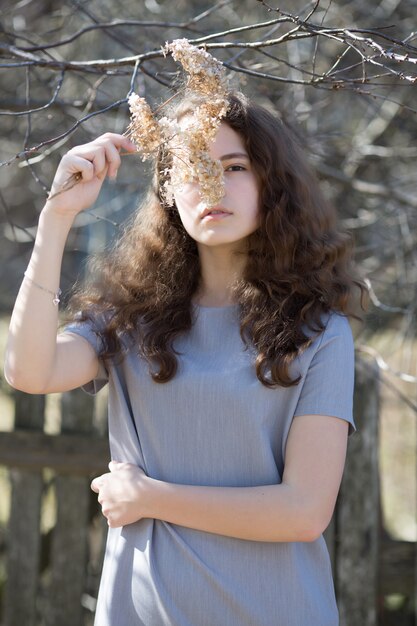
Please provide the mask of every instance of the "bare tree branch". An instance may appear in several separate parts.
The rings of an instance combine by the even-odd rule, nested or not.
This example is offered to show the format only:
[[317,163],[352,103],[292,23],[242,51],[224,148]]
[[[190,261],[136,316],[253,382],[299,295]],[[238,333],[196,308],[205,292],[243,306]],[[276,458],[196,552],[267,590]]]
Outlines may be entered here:
[[[193,31],[193,26],[209,16],[220,8],[230,3],[231,0],[224,0],[215,4],[207,10],[184,22],[159,21],[149,20],[123,20],[117,19],[110,22],[101,22],[89,25],[80,29],[72,35],[52,43],[35,45],[22,47],[20,49],[27,52],[35,52],[60,47],[68,44],[83,36],[86,33],[97,30],[108,30],[116,28],[125,27],[160,28],[164,29],[171,28]],[[5,34],[12,37],[13,33],[5,31]],[[272,22],[282,21],[278,19]]]
[[87,114],[76,122],[68,129],[64,132],[50,139],[41,142],[35,146],[21,151],[6,161],[0,162],[0,166],[9,165],[14,161],[23,158],[39,151],[44,147],[59,141],[73,133],[78,127],[86,121],[96,116],[107,112],[127,102],[127,97],[117,101],[100,110]]
[[57,99],[63,83],[65,75],[65,71],[62,71],[58,79],[55,89],[51,98],[47,103],[41,106],[30,109],[23,111],[17,111],[19,112],[4,110],[0,110],[0,115],[7,115],[20,116],[27,115],[39,112],[47,109],[51,107],[55,103]]

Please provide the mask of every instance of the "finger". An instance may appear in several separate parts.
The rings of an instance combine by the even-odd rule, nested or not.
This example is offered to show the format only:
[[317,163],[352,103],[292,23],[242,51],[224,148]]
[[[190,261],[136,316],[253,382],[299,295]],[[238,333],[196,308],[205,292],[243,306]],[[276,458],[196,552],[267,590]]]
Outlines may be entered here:
[[105,145],[110,144],[119,152],[125,150],[129,152],[135,152],[137,149],[134,143],[129,138],[119,134],[113,133],[107,133],[100,136],[94,140],[88,143],[79,145],[69,150],[68,155],[73,154],[84,157],[92,161],[94,155],[97,151],[97,148],[103,148]]
[[108,171],[107,174],[111,179],[115,179],[119,168],[121,163],[121,158],[118,150],[112,143],[108,141],[104,145],[105,154],[108,167]]
[[[70,150],[64,158],[74,161],[81,158],[85,161],[93,164],[94,172],[88,180],[92,179],[94,175],[102,179],[107,173],[110,178],[115,178],[118,170],[120,166],[121,160],[119,152],[123,149],[129,152],[136,152],[136,146],[126,137],[113,133],[106,133],[90,143],[80,145]],[[88,166],[84,164],[82,168],[80,163],[80,171],[84,171]]]
[[94,172],[96,177],[100,178],[104,178],[107,173],[108,166],[106,156],[106,152],[103,146],[97,146],[97,147],[93,155],[92,161],[94,166]]
[[119,469],[126,464],[118,461],[112,460],[108,465],[109,468],[111,472],[115,471]]
[[77,155],[73,154],[68,154],[64,158],[68,162],[65,164],[69,172],[74,174],[76,173],[80,173],[84,182],[88,182],[92,180],[94,176],[94,167],[93,163],[89,160]]
[[94,176],[100,177],[100,176],[107,167],[105,150],[103,146],[95,142],[88,144],[82,145],[72,149],[68,152],[67,157],[73,158],[80,157],[92,163],[94,170]]
[[101,476],[99,477],[94,478],[90,485],[91,490],[95,492],[95,493],[99,493],[102,483]]
[[103,138],[108,140],[119,150],[125,150],[129,152],[136,152],[137,149],[134,143],[127,137],[123,135],[109,132],[102,135],[99,139]]

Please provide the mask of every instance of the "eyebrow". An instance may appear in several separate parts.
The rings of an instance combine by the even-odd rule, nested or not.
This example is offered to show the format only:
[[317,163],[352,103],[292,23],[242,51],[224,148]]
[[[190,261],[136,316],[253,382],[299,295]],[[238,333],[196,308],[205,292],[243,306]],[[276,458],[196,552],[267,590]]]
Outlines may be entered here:
[[236,158],[245,158],[249,160],[249,157],[247,153],[237,152],[232,153],[226,154],[221,156],[219,160],[222,161],[224,161]]

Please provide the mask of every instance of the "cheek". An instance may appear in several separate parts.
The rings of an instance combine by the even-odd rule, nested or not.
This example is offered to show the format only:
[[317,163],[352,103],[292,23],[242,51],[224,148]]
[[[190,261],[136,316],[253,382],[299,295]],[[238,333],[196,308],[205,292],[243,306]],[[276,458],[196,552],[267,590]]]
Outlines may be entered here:
[[189,213],[193,211],[199,203],[200,199],[196,185],[190,183],[185,185],[181,190],[174,193],[174,197],[175,203],[179,211],[184,214],[187,212]]
[[190,212],[190,208],[187,202],[182,198],[178,196],[174,198],[178,213],[180,217],[182,222],[189,221],[191,218]]
[[260,209],[260,196],[257,185],[251,180],[247,180],[246,184],[242,185],[239,191],[240,197],[243,203],[247,208],[248,215],[251,215],[254,221],[259,221]]
[[194,236],[195,224],[195,220],[193,208],[186,199],[182,198],[179,195],[175,197],[175,201],[179,217],[183,226],[185,230],[190,236]]

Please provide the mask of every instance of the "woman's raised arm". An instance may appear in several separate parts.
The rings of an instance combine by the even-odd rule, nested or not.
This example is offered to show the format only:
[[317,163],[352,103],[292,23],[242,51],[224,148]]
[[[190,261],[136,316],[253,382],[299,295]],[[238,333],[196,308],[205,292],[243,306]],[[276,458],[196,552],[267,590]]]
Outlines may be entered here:
[[[135,146],[130,140],[120,134],[106,133],[92,142],[72,148],[61,160],[53,182],[50,196],[41,213],[33,252],[15,303],[10,325],[5,362],[5,377],[11,385],[28,393],[45,393],[70,389],[89,381],[97,373],[98,363],[93,350],[84,339],[74,336],[57,339],[58,309],[56,302],[58,297],[62,258],[66,240],[74,219],[79,212],[91,206],[96,199],[106,176],[114,179],[120,165],[120,150],[135,152]],[[77,184],[62,192],[70,178],[77,173],[81,176]]]

